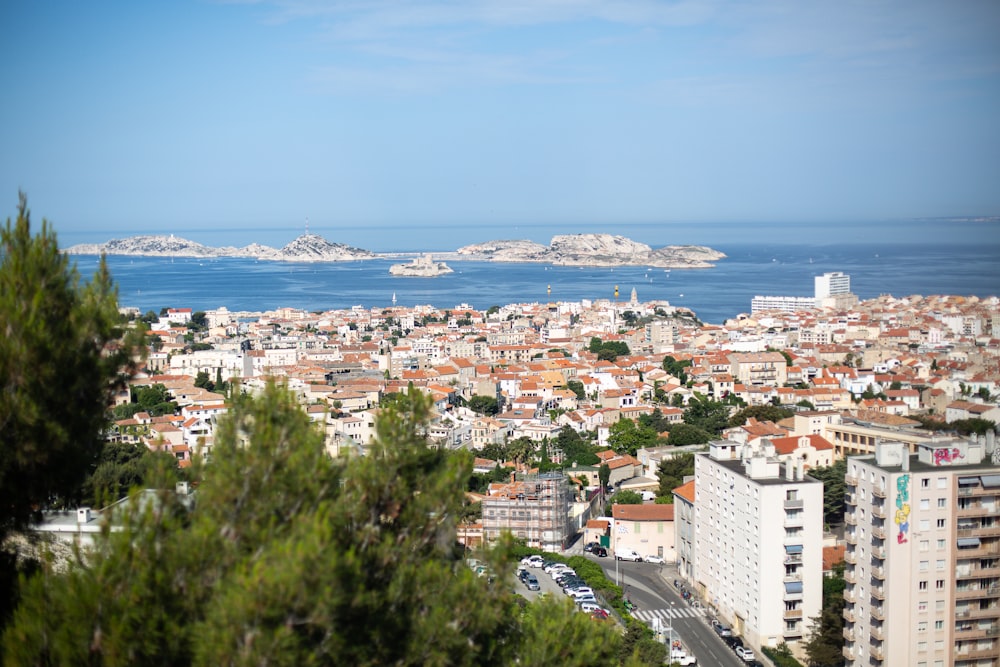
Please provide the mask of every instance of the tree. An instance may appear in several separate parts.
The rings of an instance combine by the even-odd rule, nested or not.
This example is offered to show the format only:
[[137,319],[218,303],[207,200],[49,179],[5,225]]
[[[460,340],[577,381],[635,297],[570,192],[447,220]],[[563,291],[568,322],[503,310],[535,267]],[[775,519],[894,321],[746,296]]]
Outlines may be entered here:
[[845,478],[847,467],[847,461],[845,457],[826,467],[817,467],[810,470],[809,475],[823,483],[824,506],[824,522],[829,525],[842,523],[845,510]]
[[[622,647],[621,637],[612,627],[596,624],[564,602],[546,601],[519,606],[511,589],[475,575],[463,562],[462,550],[455,548],[455,528],[462,515],[465,483],[471,470],[471,456],[430,447],[425,436],[432,403],[415,390],[407,393],[405,411],[390,407],[377,418],[377,436],[370,455],[337,462],[325,455],[322,433],[312,425],[288,392],[271,384],[259,398],[240,398],[219,428],[212,464],[202,469],[197,502],[189,508],[173,492],[160,492],[156,503],[134,503],[121,532],[104,533],[86,566],[74,566],[64,573],[47,570],[29,580],[21,605],[2,639],[4,664],[173,665],[329,664],[568,665],[607,664]],[[481,554],[502,583],[513,575],[512,542],[508,539]]]
[[672,425],[670,429],[667,444],[673,446],[684,446],[702,444],[706,444],[714,438],[714,434],[696,426],[684,423],[678,423]]
[[507,449],[508,457],[513,461],[518,463],[525,464],[531,459],[535,451],[535,442],[526,436],[522,436],[508,443]]
[[728,425],[732,427],[741,426],[745,424],[751,417],[761,421],[769,421],[776,422],[794,415],[794,411],[786,408],[777,407],[772,405],[759,405],[748,407],[738,411],[729,418]]
[[638,449],[653,446],[657,443],[658,435],[656,431],[647,426],[638,427],[632,419],[623,418],[612,424],[609,430],[608,444],[616,453],[635,455]]
[[690,360],[679,361],[670,355],[664,357],[662,365],[663,369],[671,375],[679,380],[682,384],[686,384],[688,379],[687,375],[684,369],[691,367],[692,364]]
[[39,234],[33,235],[25,194],[20,194],[16,221],[8,220],[0,235],[0,405],[0,543],[9,530],[26,525],[40,508],[75,505],[82,498],[85,475],[96,463],[103,444],[106,412],[115,392],[124,387],[127,375],[135,370],[132,360],[142,342],[141,329],[124,330],[118,311],[117,292],[103,257],[89,283],[82,283],[76,269],[60,251],[55,233],[44,219]]
[[819,618],[812,619],[811,629],[804,646],[810,665],[814,667],[839,667],[844,664],[842,652],[843,644],[843,627],[844,623],[843,612],[845,604],[843,593],[846,587],[846,582],[843,575],[843,565],[839,565],[831,577],[824,577],[823,584],[822,608]]
[[564,460],[567,464],[590,465],[596,465],[600,459],[594,454],[592,446],[585,441],[576,430],[567,425],[560,430],[556,438],[555,444],[563,453]]
[[598,470],[598,475],[602,490],[607,488],[609,484],[611,471],[610,467],[607,463],[602,463]]
[[642,497],[638,492],[631,490],[619,490],[609,498],[608,516],[610,516],[610,506],[616,504],[638,505],[643,503]]
[[662,459],[658,466],[657,473],[660,485],[657,496],[662,497],[671,497],[673,490],[684,483],[684,477],[694,475],[694,455],[690,453],[679,453],[672,457]]
[[579,400],[584,400],[586,397],[585,389],[583,383],[578,380],[568,380],[567,385],[568,389],[574,392]]
[[486,416],[496,415],[499,410],[497,399],[494,397],[482,395],[474,395],[469,399],[467,404],[469,408],[478,414]]
[[682,417],[684,422],[718,436],[727,425],[729,418],[729,408],[721,402],[712,400],[702,394],[697,393],[689,400],[688,406]]

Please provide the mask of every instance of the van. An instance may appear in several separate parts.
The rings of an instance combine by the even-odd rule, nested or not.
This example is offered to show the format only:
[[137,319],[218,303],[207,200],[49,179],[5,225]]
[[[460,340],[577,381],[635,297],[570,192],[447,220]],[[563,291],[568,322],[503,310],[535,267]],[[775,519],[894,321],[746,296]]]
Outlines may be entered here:
[[636,551],[629,549],[620,549],[615,552],[616,559],[620,561],[625,560],[637,562],[642,562],[642,557]]

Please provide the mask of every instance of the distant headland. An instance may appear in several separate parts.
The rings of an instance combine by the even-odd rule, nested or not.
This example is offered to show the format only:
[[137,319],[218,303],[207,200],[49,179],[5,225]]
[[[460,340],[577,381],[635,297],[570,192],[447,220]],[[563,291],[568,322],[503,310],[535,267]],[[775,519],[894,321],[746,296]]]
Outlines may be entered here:
[[[548,246],[526,240],[499,240],[464,246],[448,256],[454,260],[546,263],[556,265],[585,266],[610,266],[643,265],[662,268],[711,268],[714,261],[727,257],[724,253],[705,246],[691,245],[675,245],[654,249],[649,245],[611,234],[570,234],[554,236]],[[279,249],[255,243],[242,247],[212,247],[171,235],[147,235],[116,239],[100,244],[78,244],[65,249],[67,254],[215,258],[231,257],[290,262],[336,262],[399,257],[400,253],[384,254],[329,241],[320,235],[305,233]]]

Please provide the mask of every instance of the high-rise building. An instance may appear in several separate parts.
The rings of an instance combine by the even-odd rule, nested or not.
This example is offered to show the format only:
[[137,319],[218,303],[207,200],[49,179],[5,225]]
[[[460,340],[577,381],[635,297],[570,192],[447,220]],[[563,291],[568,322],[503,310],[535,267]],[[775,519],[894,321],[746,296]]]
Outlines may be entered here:
[[1000,661],[1000,457],[991,433],[989,439],[974,441],[951,439],[920,443],[913,455],[905,442],[878,442],[873,455],[848,458],[846,478],[846,541],[844,655],[848,666],[999,667]]
[[515,538],[524,539],[527,545],[549,551],[560,551],[566,547],[569,533],[569,509],[574,495],[566,475],[560,472],[551,473],[529,474],[505,483],[492,483],[489,488],[489,495],[482,500],[482,522],[484,539],[488,542],[494,541],[505,531],[510,532]]
[[712,441],[708,453],[695,455],[694,580],[695,590],[750,643],[758,647],[798,642],[808,633],[807,622],[820,613],[822,598],[823,484],[803,474],[802,460],[779,462],[770,443],[757,448],[728,441]]
[[814,278],[815,288],[815,298],[817,302],[828,297],[847,294],[851,293],[850,282],[850,276],[841,272],[829,272]]

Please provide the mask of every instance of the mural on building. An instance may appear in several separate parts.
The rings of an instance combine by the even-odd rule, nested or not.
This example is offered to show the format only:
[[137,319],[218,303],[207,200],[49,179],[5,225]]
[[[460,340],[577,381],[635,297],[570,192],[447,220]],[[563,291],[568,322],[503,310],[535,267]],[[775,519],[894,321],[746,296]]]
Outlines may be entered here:
[[897,480],[897,490],[896,505],[897,509],[894,520],[899,529],[897,536],[897,543],[902,544],[907,543],[907,538],[909,523],[910,508],[908,491],[910,478],[910,474],[903,474]]

